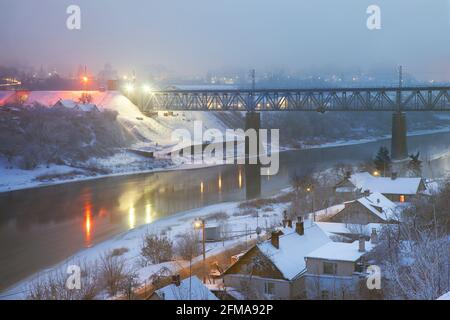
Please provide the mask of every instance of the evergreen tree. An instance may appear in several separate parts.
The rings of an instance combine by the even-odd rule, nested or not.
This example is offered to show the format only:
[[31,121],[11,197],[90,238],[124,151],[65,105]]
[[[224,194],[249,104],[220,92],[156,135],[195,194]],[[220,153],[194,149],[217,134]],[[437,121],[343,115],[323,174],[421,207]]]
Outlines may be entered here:
[[384,176],[390,171],[391,165],[391,159],[389,154],[389,150],[386,147],[382,146],[378,151],[378,152],[374,160],[374,164],[377,171],[382,172]]

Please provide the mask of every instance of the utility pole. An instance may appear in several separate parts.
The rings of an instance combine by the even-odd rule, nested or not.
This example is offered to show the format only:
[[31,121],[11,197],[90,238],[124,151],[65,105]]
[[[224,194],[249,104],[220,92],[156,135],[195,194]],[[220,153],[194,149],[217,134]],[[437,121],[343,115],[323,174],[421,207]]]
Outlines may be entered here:
[[401,90],[403,86],[403,67],[401,64],[398,69],[398,79],[399,81],[398,86],[399,88],[397,96],[397,112],[401,112]]
[[251,89],[251,93],[249,95],[249,104],[252,111],[254,111],[255,107],[255,98],[254,100],[256,84],[255,83],[255,77],[256,73],[255,69],[251,69],[249,73],[252,83]]

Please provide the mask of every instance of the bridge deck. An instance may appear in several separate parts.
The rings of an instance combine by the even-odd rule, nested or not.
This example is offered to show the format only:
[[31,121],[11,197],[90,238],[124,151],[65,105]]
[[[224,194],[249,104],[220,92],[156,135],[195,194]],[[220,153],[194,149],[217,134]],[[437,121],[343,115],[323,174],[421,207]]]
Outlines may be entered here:
[[437,87],[414,87],[392,88],[388,87],[372,88],[328,88],[306,89],[263,89],[251,90],[247,89],[213,90],[176,90],[154,91],[145,95],[140,106],[145,111],[162,110],[219,111],[314,111],[318,112],[337,111],[450,111],[450,87],[445,86]]

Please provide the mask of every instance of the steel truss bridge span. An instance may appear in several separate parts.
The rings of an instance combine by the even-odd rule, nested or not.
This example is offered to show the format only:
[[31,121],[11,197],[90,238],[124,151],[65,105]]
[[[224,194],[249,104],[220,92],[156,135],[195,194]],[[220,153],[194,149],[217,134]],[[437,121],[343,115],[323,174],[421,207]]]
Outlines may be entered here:
[[247,89],[217,90],[175,90],[153,91],[144,94],[139,105],[143,111],[171,110],[200,111],[313,111],[317,112],[340,111],[450,111],[450,87],[443,87],[363,88],[331,88],[309,89],[261,89],[251,90]]

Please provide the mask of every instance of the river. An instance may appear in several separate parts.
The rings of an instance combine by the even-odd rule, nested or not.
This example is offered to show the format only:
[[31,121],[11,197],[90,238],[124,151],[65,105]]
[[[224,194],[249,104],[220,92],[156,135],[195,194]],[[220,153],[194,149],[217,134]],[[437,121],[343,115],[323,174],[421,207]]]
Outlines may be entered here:
[[[90,246],[135,227],[174,213],[221,202],[246,200],[246,169],[240,165],[228,165],[191,170],[161,172],[99,179],[4,193],[0,194],[0,291],[38,271],[61,261],[82,249]],[[390,139],[361,144],[283,152],[280,156],[280,169],[277,175],[261,178],[260,188],[262,196],[269,196],[277,193],[283,188],[289,186],[290,177],[293,172],[311,172],[328,168],[339,163],[356,163],[370,160],[381,145],[390,146]],[[437,133],[426,135],[409,137],[409,152],[420,150],[423,163],[423,173],[425,177],[438,177],[450,171],[450,158],[446,153],[450,152],[450,133]],[[440,155],[446,155],[434,160],[428,160]]]

